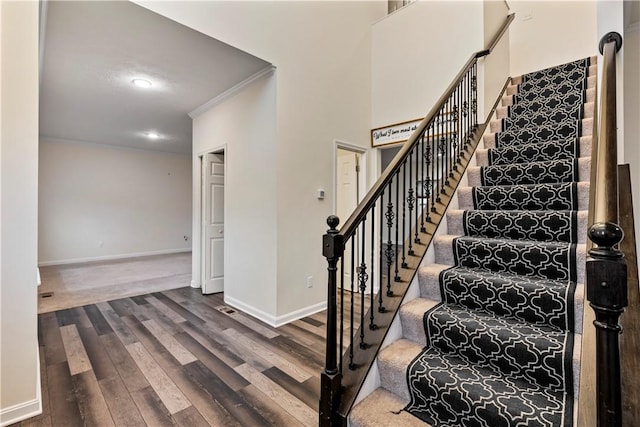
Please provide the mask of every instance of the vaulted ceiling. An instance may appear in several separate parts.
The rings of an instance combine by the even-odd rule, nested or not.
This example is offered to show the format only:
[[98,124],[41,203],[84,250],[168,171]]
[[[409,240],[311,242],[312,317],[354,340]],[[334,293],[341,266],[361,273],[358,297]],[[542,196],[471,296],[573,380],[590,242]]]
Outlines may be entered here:
[[[268,66],[267,62],[132,3],[123,1],[48,1],[46,9],[45,31],[42,46],[40,109],[40,136],[44,137],[190,154],[192,126],[189,113],[239,83]],[[142,89],[132,83],[137,78],[148,80],[152,87]],[[155,132],[159,138],[149,138]]]

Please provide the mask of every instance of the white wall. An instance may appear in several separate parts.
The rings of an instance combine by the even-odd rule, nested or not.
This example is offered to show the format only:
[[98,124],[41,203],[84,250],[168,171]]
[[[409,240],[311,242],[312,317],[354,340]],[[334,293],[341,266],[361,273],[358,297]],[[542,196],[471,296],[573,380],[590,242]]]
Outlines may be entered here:
[[200,286],[200,263],[196,261],[196,253],[200,254],[200,231],[201,215],[200,174],[201,168],[199,156],[224,146],[225,152],[225,238],[224,243],[225,299],[271,322],[275,322],[277,286],[277,273],[276,184],[276,125],[275,114],[276,78],[273,73],[254,82],[239,93],[195,119],[193,128],[194,176],[193,211],[194,261],[193,280]]
[[425,1],[413,3],[379,21],[373,26],[372,45],[372,119],[374,128],[423,117],[426,115],[472,54],[484,48],[483,15],[483,3],[476,1],[459,2],[437,1]]
[[13,2],[1,1],[0,6],[0,72],[1,76],[0,91],[1,95],[0,192],[0,267],[0,426],[37,414],[41,409],[38,378],[37,299],[36,267],[37,262],[38,122],[38,2]]
[[[276,177],[276,191],[268,195],[277,199],[276,219],[265,232],[270,233],[275,228],[277,237],[277,263],[277,290],[275,311],[264,309],[280,323],[321,307],[326,298],[326,262],[321,255],[321,237],[326,229],[326,217],[331,214],[333,197],[332,178],[333,140],[342,140],[368,148],[371,125],[371,24],[386,13],[386,2],[192,2],[187,5],[183,2],[141,2],[141,5],[268,61],[276,66],[276,165],[272,172]],[[244,263],[245,269],[253,257],[261,257],[260,253],[252,250],[252,241],[242,241]],[[272,235],[261,232],[253,237],[253,242],[270,239]],[[324,188],[328,194],[322,202],[316,198],[317,188]],[[306,286],[307,276],[312,276],[315,284],[311,289]],[[254,292],[261,287],[261,283],[246,284]],[[254,297],[244,291],[239,298],[249,300]],[[261,215],[260,205],[254,214]]]
[[40,143],[39,213],[39,264],[43,265],[125,257],[191,250],[191,155],[138,150],[108,145],[43,138]]
[[597,7],[600,2],[592,1],[509,1],[511,11],[517,14],[510,30],[511,55],[511,75],[515,76],[578,59],[596,55],[599,39],[596,31],[597,25]]

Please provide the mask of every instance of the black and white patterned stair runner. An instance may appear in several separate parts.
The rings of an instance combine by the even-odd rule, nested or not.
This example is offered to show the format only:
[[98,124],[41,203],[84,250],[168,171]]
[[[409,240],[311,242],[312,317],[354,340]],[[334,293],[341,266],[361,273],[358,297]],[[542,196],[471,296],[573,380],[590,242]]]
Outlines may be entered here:
[[573,422],[573,382],[572,361],[574,332],[573,303],[576,278],[578,147],[589,61],[585,59],[523,76],[507,119],[503,119],[503,131],[496,134],[496,148],[489,150],[489,165],[481,169],[482,185],[472,189],[474,209],[463,212],[464,235],[452,240],[455,266],[441,272],[439,279],[442,302],[423,315],[427,346],[408,368],[407,375],[411,398],[406,410],[434,427],[460,427],[571,426]]

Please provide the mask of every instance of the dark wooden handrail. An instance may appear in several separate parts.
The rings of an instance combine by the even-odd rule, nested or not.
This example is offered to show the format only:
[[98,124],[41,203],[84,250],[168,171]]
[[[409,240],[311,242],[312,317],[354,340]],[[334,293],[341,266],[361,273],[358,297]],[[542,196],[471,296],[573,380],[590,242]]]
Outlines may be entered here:
[[352,236],[362,220],[370,210],[384,189],[406,160],[411,150],[415,146],[416,142],[435,119],[444,104],[455,90],[469,70],[478,59],[491,53],[514,19],[516,14],[509,14],[507,18],[497,34],[487,48],[481,51],[474,52],[458,73],[442,95],[419,125],[416,130],[406,142],[360,203],[340,229],[339,233],[345,241]]
[[[599,133],[594,150],[596,154],[592,166],[595,170],[592,175],[593,199],[588,235],[593,244],[586,263],[586,295],[594,312],[595,340],[596,426],[601,427],[622,427],[622,409],[619,336],[622,331],[618,320],[628,304],[627,291],[627,264],[619,245],[624,236],[620,223],[618,208],[619,199],[618,184],[616,94],[616,54],[622,44],[622,37],[617,33],[613,32],[605,35],[600,42],[600,51],[603,55]],[[591,396],[579,396],[584,400]]]

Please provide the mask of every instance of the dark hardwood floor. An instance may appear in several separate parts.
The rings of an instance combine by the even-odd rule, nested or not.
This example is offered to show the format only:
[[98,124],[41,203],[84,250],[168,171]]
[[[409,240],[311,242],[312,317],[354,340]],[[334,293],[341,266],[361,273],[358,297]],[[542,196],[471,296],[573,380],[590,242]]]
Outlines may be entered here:
[[17,424],[21,426],[43,425],[50,426],[208,426],[316,426],[318,421],[319,377],[324,360],[325,314],[319,313],[278,328],[273,328],[225,305],[222,294],[203,296],[198,289],[182,288],[43,314],[39,316],[39,334],[44,414]]

